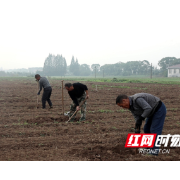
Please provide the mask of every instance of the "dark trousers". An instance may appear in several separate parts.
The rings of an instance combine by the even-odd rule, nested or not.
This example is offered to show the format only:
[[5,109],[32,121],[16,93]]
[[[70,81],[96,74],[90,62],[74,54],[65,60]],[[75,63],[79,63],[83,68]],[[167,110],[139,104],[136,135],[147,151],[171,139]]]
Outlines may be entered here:
[[[146,119],[146,121],[144,127],[144,133],[153,133],[157,134],[156,139],[158,135],[161,135],[163,127],[166,114],[166,108],[163,102],[162,103],[162,104],[160,108],[159,107],[158,111],[154,113],[152,117]],[[153,148],[151,148],[152,150],[157,149],[159,149],[159,147],[156,147],[155,144]]]
[[45,108],[46,106],[46,100],[51,108],[52,105],[52,101],[51,103],[50,97],[52,92],[52,88],[50,87],[46,87],[48,88],[44,88],[44,91],[42,97],[42,107]]

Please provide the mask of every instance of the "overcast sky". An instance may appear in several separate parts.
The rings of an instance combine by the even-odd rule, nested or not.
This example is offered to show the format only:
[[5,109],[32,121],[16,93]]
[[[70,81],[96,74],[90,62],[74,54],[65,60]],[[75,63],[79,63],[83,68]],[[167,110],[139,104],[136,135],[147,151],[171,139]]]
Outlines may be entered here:
[[66,0],[60,1],[48,0],[2,0],[0,3],[0,66],[4,69],[38,67],[43,67],[45,58],[51,53],[55,55],[62,54],[66,59],[69,66],[72,56],[77,57],[80,64],[86,63],[87,64],[99,63],[101,65],[115,63],[121,61],[123,62],[137,60],[147,60],[156,65],[161,58],[168,56],[174,56],[180,59],[180,44],[179,5],[178,1],[168,0],[135,0],[123,1],[105,0]]

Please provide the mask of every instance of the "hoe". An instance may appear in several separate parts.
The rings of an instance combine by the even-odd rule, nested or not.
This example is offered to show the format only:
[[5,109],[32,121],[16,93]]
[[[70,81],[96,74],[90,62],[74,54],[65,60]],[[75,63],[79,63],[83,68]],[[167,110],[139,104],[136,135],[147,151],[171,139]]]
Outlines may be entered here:
[[[77,112],[77,109],[74,113],[69,119],[66,123],[68,123]],[[81,107],[83,105],[87,98],[85,98],[85,99],[79,107]]]

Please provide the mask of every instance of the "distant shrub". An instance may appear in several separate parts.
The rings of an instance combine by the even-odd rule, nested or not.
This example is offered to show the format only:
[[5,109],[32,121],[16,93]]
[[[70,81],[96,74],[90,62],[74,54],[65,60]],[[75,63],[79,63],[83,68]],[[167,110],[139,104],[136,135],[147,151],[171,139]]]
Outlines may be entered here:
[[118,79],[116,78],[114,78],[110,81],[117,82],[118,82]]

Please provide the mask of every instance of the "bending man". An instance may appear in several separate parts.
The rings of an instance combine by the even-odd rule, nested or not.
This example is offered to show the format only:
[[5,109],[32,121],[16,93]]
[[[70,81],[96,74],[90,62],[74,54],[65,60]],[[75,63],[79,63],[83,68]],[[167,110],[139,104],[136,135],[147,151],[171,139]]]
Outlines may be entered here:
[[[135,133],[140,133],[140,128],[142,124],[142,120],[146,120],[144,127],[144,133],[154,133],[158,135],[161,135],[163,127],[166,114],[166,108],[163,102],[157,97],[147,93],[138,93],[134,95],[128,97],[127,95],[119,95],[116,100],[116,104],[119,106],[130,110],[134,116],[135,120],[136,120],[135,129]],[[158,149],[158,147],[155,147],[155,144],[153,148],[151,149],[153,150]],[[151,154],[155,155],[159,155],[155,153],[156,154],[151,153]]]
[[[89,96],[88,93],[88,89],[86,85],[80,83],[76,83],[70,84],[72,83],[67,83],[66,82],[65,87],[68,92],[70,96],[73,101],[71,105],[70,106],[70,113],[68,115],[70,118],[76,110],[80,110],[79,104],[85,100],[87,98],[88,100]],[[81,119],[80,117],[79,121],[85,121],[86,117],[86,101],[85,101],[81,108]],[[73,122],[75,118],[75,114],[72,119],[69,121]]]

